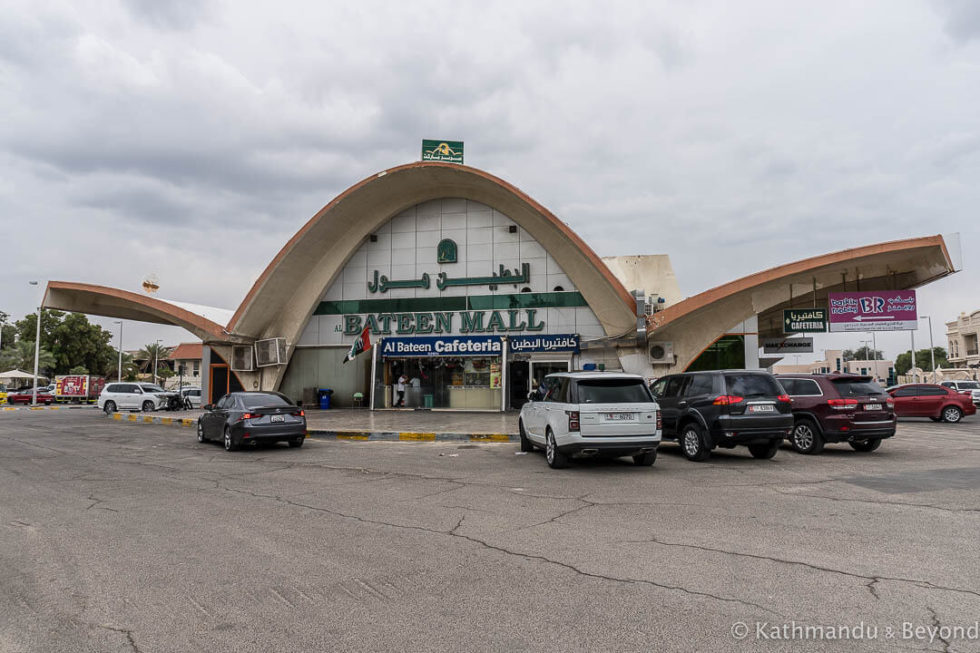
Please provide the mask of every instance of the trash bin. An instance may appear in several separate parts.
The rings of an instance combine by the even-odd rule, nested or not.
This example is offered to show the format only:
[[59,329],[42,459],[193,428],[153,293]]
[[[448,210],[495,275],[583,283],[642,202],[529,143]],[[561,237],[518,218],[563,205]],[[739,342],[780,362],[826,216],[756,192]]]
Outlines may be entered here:
[[424,408],[429,409],[433,408],[433,394],[424,394],[423,397],[424,404]]
[[318,391],[319,405],[320,409],[330,409],[331,405],[331,395],[333,394],[333,390],[329,388],[319,388]]

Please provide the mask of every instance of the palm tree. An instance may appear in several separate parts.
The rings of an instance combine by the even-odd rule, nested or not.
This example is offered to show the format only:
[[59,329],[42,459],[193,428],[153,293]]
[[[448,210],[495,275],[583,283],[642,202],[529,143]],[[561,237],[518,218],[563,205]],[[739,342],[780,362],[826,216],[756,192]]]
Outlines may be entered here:
[[152,374],[153,372],[154,361],[156,361],[157,367],[157,373],[159,376],[159,370],[166,368],[169,369],[167,361],[171,352],[171,348],[162,346],[158,343],[152,343],[145,346],[139,353],[137,357],[145,362],[141,367],[141,372]]
[[[132,355],[124,352],[122,356],[122,378],[127,381],[132,381],[136,380],[139,369],[135,362]],[[118,378],[118,372],[119,362],[118,357],[114,357],[107,367],[107,379],[111,379]]]
[[[35,345],[33,341],[18,340],[11,348],[4,348],[0,354],[0,368],[7,370],[16,368],[25,371],[32,371],[34,366]],[[39,373],[53,370],[55,366],[55,357],[48,349],[40,348],[38,362]]]

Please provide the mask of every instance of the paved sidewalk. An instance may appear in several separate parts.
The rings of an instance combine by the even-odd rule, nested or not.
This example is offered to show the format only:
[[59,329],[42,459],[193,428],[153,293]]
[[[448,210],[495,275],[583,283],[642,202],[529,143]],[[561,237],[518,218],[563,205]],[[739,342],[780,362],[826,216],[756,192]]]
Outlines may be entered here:
[[[372,411],[365,409],[336,409],[328,410],[306,409],[308,432],[314,437],[333,437],[345,439],[384,440],[470,440],[509,441],[517,439],[517,412],[499,413],[439,411],[393,410]],[[203,410],[187,411],[160,411],[152,413],[117,413],[113,417],[117,420],[130,422],[193,426]]]

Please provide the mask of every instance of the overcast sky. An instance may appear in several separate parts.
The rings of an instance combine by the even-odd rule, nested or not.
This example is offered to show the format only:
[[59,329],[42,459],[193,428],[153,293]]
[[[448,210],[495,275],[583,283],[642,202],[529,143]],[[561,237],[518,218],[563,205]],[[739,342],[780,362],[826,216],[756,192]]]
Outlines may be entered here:
[[[0,308],[17,318],[36,307],[40,294],[27,281],[53,279],[90,282],[137,291],[145,275],[156,274],[164,298],[235,309],[262,269],[306,220],[344,189],[377,171],[419,159],[421,138],[465,140],[467,162],[518,186],[562,218],[601,255],[667,253],[686,296],[764,268],[827,252],[886,240],[951,232],[962,234],[964,271],[919,290],[920,314],[932,314],[937,344],[945,344],[943,321],[980,308],[980,276],[975,267],[980,175],[980,2],[961,0],[854,2],[452,2],[236,2],[213,0],[128,0],[96,2],[5,0],[0,18],[0,231]],[[181,329],[127,323],[126,349],[160,338],[169,344],[193,338]],[[879,336],[889,357],[908,347],[907,333]],[[856,335],[819,337],[817,348],[860,346]]]

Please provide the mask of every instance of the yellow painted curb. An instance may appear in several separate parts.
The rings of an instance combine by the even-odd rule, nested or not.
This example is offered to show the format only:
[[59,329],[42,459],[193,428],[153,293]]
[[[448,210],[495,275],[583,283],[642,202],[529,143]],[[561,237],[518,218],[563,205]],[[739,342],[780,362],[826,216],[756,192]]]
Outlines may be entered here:
[[195,420],[191,418],[183,418],[180,420],[183,426],[189,427],[193,427],[195,424]]
[[138,422],[138,416],[135,414],[131,414],[127,416],[128,421],[134,422]]
[[435,433],[421,433],[401,432],[399,435],[399,440],[416,441],[433,441],[437,438]]
[[350,440],[361,440],[365,441],[369,440],[369,435],[361,433],[337,433],[336,437],[339,439]]
[[510,442],[510,436],[506,434],[471,434],[469,437],[470,441],[506,442]]
[[8,407],[6,406],[2,408],[5,411],[14,411],[18,409],[15,407]]
[[154,418],[150,416],[143,416],[142,418],[142,422],[145,423],[153,423]]
[[50,406],[49,409],[52,410],[58,410],[62,407],[58,406]]
[[32,410],[43,410],[47,407],[41,406],[30,406],[29,409]]
[[173,418],[169,418],[165,417],[164,418],[160,418],[160,423],[164,425],[172,425],[173,421]]
[[112,416],[113,419],[119,421],[123,420],[123,415],[119,413],[114,413]]

